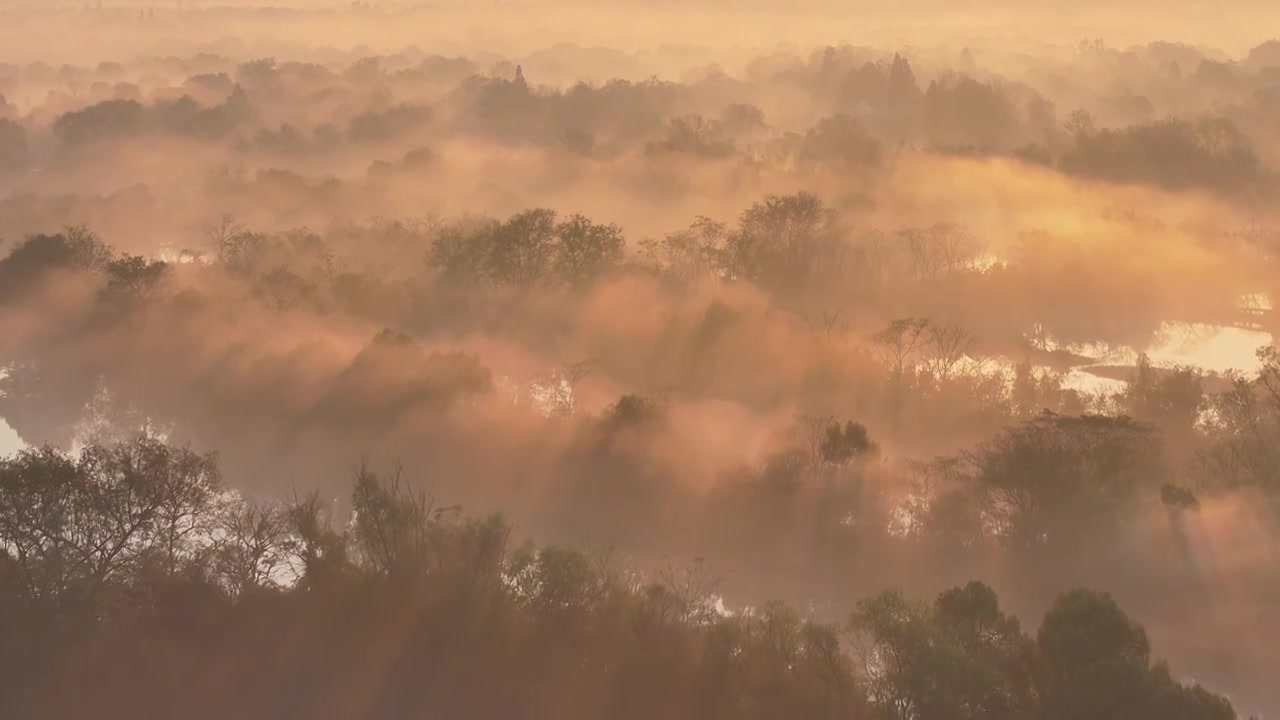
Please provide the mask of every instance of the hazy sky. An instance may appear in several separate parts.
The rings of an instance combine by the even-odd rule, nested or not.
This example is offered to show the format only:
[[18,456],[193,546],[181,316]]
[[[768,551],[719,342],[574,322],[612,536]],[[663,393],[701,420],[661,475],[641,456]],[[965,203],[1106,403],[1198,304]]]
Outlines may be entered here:
[[0,454],[5,454],[10,453],[20,448],[22,443],[16,434],[4,420],[0,419]]

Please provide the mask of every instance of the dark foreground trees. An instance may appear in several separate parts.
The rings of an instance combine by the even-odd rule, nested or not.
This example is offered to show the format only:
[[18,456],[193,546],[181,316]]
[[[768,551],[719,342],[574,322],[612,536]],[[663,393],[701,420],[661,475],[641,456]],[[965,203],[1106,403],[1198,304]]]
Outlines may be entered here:
[[359,471],[344,524],[318,496],[283,505],[253,505],[222,489],[215,460],[148,437],[109,445],[90,445],[77,457],[49,449],[29,450],[0,461],[0,714],[6,717],[354,718],[887,718],[910,720],[969,718],[1163,718],[1225,720],[1235,717],[1227,700],[1177,682],[1163,664],[1152,665],[1145,632],[1106,595],[1076,590],[1059,598],[1033,640],[1000,607],[993,591],[979,583],[947,591],[927,606],[890,592],[861,602],[848,623],[821,625],[777,604],[735,613],[725,611],[702,571],[666,572],[645,580],[579,550],[512,544],[510,526],[498,516],[473,521],[399,480]]

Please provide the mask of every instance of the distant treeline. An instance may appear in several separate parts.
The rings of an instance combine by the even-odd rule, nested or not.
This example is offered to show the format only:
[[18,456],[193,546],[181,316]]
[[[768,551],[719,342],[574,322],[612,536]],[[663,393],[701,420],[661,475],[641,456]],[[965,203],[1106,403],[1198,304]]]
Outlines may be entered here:
[[[1274,46],[1262,45],[1243,63],[1219,62],[1181,45],[1155,43],[1132,52],[1087,47],[1072,82],[1085,85],[1091,62],[1113,67],[1135,87],[1098,95],[1089,108],[1057,107],[1052,96],[1081,97],[1080,88],[1055,85],[1043,90],[978,67],[968,50],[949,68],[931,68],[923,81],[905,56],[848,47],[826,48],[806,57],[765,56],[751,63],[741,79],[718,71],[689,82],[617,79],[559,89],[532,84],[508,62],[488,68],[462,57],[368,57],[343,68],[265,58],[243,63],[209,55],[170,60],[155,70],[173,78],[165,86],[143,86],[127,66],[107,62],[93,68],[9,67],[8,86],[51,88],[46,102],[23,113],[0,97],[0,171],[71,162],[75,152],[93,144],[168,137],[216,144],[240,158],[271,159],[283,169],[294,161],[329,157],[355,149],[368,153],[398,148],[404,161],[371,161],[370,173],[429,172],[431,151],[460,137],[561,149],[581,160],[635,156],[735,162],[806,172],[821,169],[839,174],[873,173],[903,145],[939,154],[1011,158],[1087,178],[1181,189],[1202,188],[1230,195],[1270,188],[1270,172],[1259,156],[1275,142]],[[804,118],[770,122],[780,93],[804,98]]]

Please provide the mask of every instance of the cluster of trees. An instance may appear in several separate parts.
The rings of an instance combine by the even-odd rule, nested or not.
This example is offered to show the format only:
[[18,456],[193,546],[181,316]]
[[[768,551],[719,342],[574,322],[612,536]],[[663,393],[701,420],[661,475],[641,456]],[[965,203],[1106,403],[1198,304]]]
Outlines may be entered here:
[[1124,182],[1140,182],[1176,189],[1205,187],[1225,192],[1236,192],[1256,186],[1265,171],[1248,141],[1231,122],[1221,118],[1208,118],[1192,121],[1175,118],[1117,129],[1095,129],[1086,117],[1075,129],[1074,144],[1060,159],[1063,171],[1088,177]]
[[[727,106],[717,117],[696,113],[673,116],[644,147],[648,155],[680,154],[711,160],[742,157],[789,163],[804,170],[824,165],[842,172],[876,169],[886,152],[882,142],[908,142],[946,153],[1009,155],[1038,164],[1056,165],[1064,172],[1113,181],[1149,183],[1177,189],[1202,187],[1230,194],[1259,184],[1265,173],[1249,141],[1227,117],[1208,115],[1196,120],[1142,118],[1116,129],[1095,130],[1091,114],[1081,110],[1060,121],[1053,103],[1030,88],[1012,86],[997,79],[981,79],[953,73],[935,79],[922,89],[908,60],[902,56],[837,71],[834,51],[829,49],[825,67],[812,75],[781,73],[767,82],[814,85],[813,92],[836,98],[834,113],[819,120],[804,134],[771,132],[763,112],[755,105],[738,103]],[[542,117],[549,124],[561,123],[553,108],[561,98],[555,94],[537,95],[526,83],[497,80],[483,83],[482,107],[501,106],[508,110],[501,116]],[[594,137],[604,129],[591,125],[589,116],[562,132],[566,145],[590,155],[600,147]],[[591,94],[590,88],[578,86],[575,95]],[[556,136],[553,130],[544,130],[539,135]],[[842,79],[826,79],[831,72]]]
[[456,226],[448,228],[435,239],[428,254],[428,262],[451,280],[466,283],[484,282],[527,288],[553,280],[573,287],[580,287],[621,266],[626,244],[620,226],[599,224],[581,215],[574,215],[559,221],[555,212],[547,209],[535,209],[519,213],[502,222],[482,221],[475,223],[479,227]]
[[146,136],[156,133],[170,133],[197,138],[218,139],[227,136],[248,114],[247,99],[242,90],[232,92],[221,104],[206,108],[187,96],[149,106],[132,99],[111,99],[60,115],[51,126],[52,133],[64,146],[75,147],[91,143],[116,141]]
[[[709,570],[699,563],[643,576],[588,551],[516,542],[501,516],[474,520],[411,489],[398,473],[388,480],[361,468],[344,514],[315,495],[278,505],[248,502],[222,485],[217,459],[145,436],[110,444],[90,444],[75,455],[40,447],[0,459],[0,709],[9,717],[77,717],[89,713],[256,717],[414,717],[443,714],[468,717],[613,717],[766,718],[784,716],[910,720],[954,718],[1170,718],[1230,720],[1236,716],[1228,700],[1175,679],[1166,665],[1153,663],[1145,631],[1106,594],[1082,590],[1066,593],[1050,608],[1034,639],[1001,610],[994,591],[979,582],[946,591],[928,606],[889,592],[861,601],[847,621],[824,624],[777,603],[734,611],[725,608]],[[870,451],[864,431],[852,425],[830,429],[819,446],[831,463]]]
[[[766,286],[809,285],[823,277],[849,249],[841,244],[838,221],[810,194],[769,198],[747,210],[733,231],[705,219],[646,248],[644,262],[673,278],[688,278],[698,272],[721,277],[744,276]],[[1142,358],[1127,389],[1093,408],[1131,416],[1157,429],[1179,449],[1178,460],[1203,455],[1202,472],[1251,474],[1254,484],[1268,483],[1266,469],[1249,470],[1250,463],[1267,463],[1265,433],[1275,424],[1274,355],[1263,354],[1263,372],[1256,380],[1238,380],[1229,394],[1207,395],[1201,374],[1192,368],[1158,369]],[[559,222],[550,210],[521,212],[504,222],[483,221],[463,235],[464,224],[439,231],[428,257],[450,280],[530,287],[547,283],[579,286],[623,265],[621,230],[576,215]],[[375,271],[357,272],[345,267],[320,236],[302,231],[280,235],[253,233],[229,219],[208,229],[219,267],[248,280],[252,292],[277,311],[308,301],[321,282],[359,307],[396,290],[393,280],[373,288]],[[58,272],[84,272],[98,277],[96,308],[87,321],[102,324],[139,312],[173,295],[166,289],[176,266],[115,252],[82,228],[61,234],[31,237],[0,263],[0,299],[13,302]],[[976,338],[959,326],[927,319],[898,319],[868,340],[879,351],[891,394],[911,393],[925,398],[953,378],[986,376],[967,367],[977,356]],[[1070,417],[1087,409],[1085,397],[1061,389],[1058,379],[1022,364],[1009,380],[1000,379],[995,403],[1008,405],[1004,418],[1033,418],[1029,426],[1060,431],[1065,419],[1034,418],[1046,407]],[[3,399],[7,414],[23,426],[49,414],[30,401],[48,389],[49,369],[11,347]],[[902,231],[921,276],[955,265],[954,231]],[[82,382],[49,376],[61,389],[56,396],[83,406],[94,395],[94,378]],[[409,244],[430,243],[431,230],[391,223],[376,229],[383,237]],[[466,371],[460,364],[444,383],[465,380],[466,393],[483,392],[491,383],[481,365]],[[366,350],[371,358],[413,343],[404,335],[385,333]],[[732,310],[724,309],[692,330],[703,335],[737,322]],[[1123,443],[1119,455],[1134,463],[1153,454]],[[49,439],[66,438],[46,427],[32,435]],[[1116,426],[1103,432],[1109,439],[1124,436]],[[409,358],[398,356],[383,363],[388,369]],[[425,367],[415,358],[408,367]]]
[[1213,420],[1209,426],[1209,445],[1196,459],[1198,472],[1207,486],[1218,489],[1262,489],[1272,498],[1273,507],[1280,495],[1280,450],[1275,441],[1280,428],[1280,351],[1273,346],[1260,349],[1258,353],[1262,365],[1256,378],[1237,379],[1230,390],[1207,400]]
[[[839,291],[849,279],[858,282],[851,295],[865,294],[891,283],[931,282],[973,269],[980,247],[965,227],[948,223],[900,228],[890,235],[876,231],[855,232],[838,212],[811,193],[802,193],[768,196],[745,209],[734,226],[700,216],[688,228],[629,244],[621,227],[576,214],[563,217],[547,207],[524,210],[501,220],[476,215],[449,222],[433,216],[423,221],[376,221],[365,227],[348,226],[323,236],[304,228],[276,233],[253,232],[229,215],[205,227],[206,254],[232,273],[253,280],[259,293],[279,309],[288,309],[327,287],[349,307],[383,306],[382,320],[393,319],[386,307],[412,287],[413,271],[398,260],[418,253],[434,276],[450,287],[489,288],[587,288],[617,273],[640,272],[678,286],[708,281],[747,281],[782,298],[812,297]],[[360,258],[339,254],[336,247],[356,239],[365,242]],[[188,260],[203,254],[186,250]]]
[[896,720],[920,718],[1155,718],[1235,718],[1230,702],[1197,686],[1185,686],[1173,678],[1167,665],[1152,662],[1146,632],[1105,594],[1079,589],[1062,595],[1047,613],[1034,639],[1024,635],[1016,618],[1001,613],[996,595],[980,582],[942,592],[932,605],[917,604],[892,591],[860,602],[852,620],[859,654],[869,667],[869,692],[878,715]]
[[[980,68],[969,53],[950,65],[929,61],[921,81],[908,58],[853,48],[825,48],[807,59],[760,58],[739,80],[720,73],[689,82],[612,80],[601,84],[578,83],[564,90],[535,86],[505,61],[487,71],[467,58],[424,57],[408,68],[404,58],[364,58],[344,68],[264,58],[239,65],[226,58],[198,56],[169,69],[184,79],[172,87],[144,88],[122,81],[127,69],[108,62],[95,70],[70,68],[53,77],[32,68],[14,72],[14,83],[73,88],[71,93],[24,117],[0,103],[0,170],[43,165],[30,140],[50,136],[61,149],[161,135],[226,145],[245,157],[267,157],[284,164],[330,156],[344,148],[397,147],[400,152],[427,152],[462,135],[566,149],[581,156],[616,159],[633,154],[718,161],[734,159],[808,173],[822,166],[844,175],[873,172],[896,145],[906,144],[936,152],[1016,157],[1094,179],[1155,184],[1176,189],[1199,187],[1230,194],[1264,185],[1269,176],[1255,148],[1273,141],[1264,69],[1253,63],[1231,65],[1203,58],[1195,75],[1170,79],[1170,65],[1196,60],[1197,50],[1156,44],[1133,56],[1092,48],[1120,72],[1153,75],[1161,82],[1194,85],[1195,95],[1214,94],[1219,101],[1178,105],[1175,88],[1154,87],[1171,98],[1158,103],[1140,95],[1101,99],[1062,118],[1055,103],[1078,102],[1087,79],[1038,89]],[[799,93],[804,99],[803,120],[770,125],[770,115],[795,115],[774,98]],[[1133,85],[1154,84],[1149,77],[1135,77]]]
[[[630,254],[620,227],[542,209],[520,212],[503,221],[488,219],[389,221],[331,227],[323,235],[304,229],[273,233],[253,232],[229,216],[206,227],[204,251],[183,251],[168,262],[115,253],[84,229],[31,237],[0,262],[0,292],[16,301],[60,272],[80,273],[99,288],[98,308],[88,321],[105,330],[102,322],[179,304],[189,309],[207,293],[186,291],[194,279],[229,276],[233,285],[274,311],[351,315],[384,326],[428,334],[444,326],[465,330],[473,320],[510,306],[506,288],[535,293],[564,287],[592,294],[602,282],[625,275],[654,276],[674,289],[745,282],[765,290],[813,335],[804,342],[857,355],[874,382],[870,385],[841,370],[812,388],[823,396],[836,392],[875,394],[852,411],[897,431],[930,432],[922,423],[943,421],[934,410],[943,402],[963,419],[984,417],[981,427],[995,429],[1011,419],[1030,417],[1045,409],[1072,415],[1087,411],[1127,413],[1176,436],[1176,446],[1194,450],[1201,417],[1209,406],[1201,374],[1189,368],[1172,372],[1140,364],[1134,386],[1123,396],[1094,397],[1062,387],[1062,375],[1033,368],[1029,360],[1012,370],[982,360],[1002,351],[985,332],[939,318],[866,319],[854,315],[895,297],[910,298],[921,289],[999,282],[1019,270],[1016,264],[985,270],[978,263],[979,244],[963,227],[947,224],[901,229],[893,234],[850,230],[842,217],[812,194],[769,196],[748,208],[733,227],[702,217],[683,230],[638,243]],[[738,392],[732,388],[712,391],[706,369],[742,351],[758,318],[717,299],[695,310],[699,316],[671,329],[673,387],[687,393]],[[36,382],[30,352],[13,350],[5,363],[14,366],[3,383]],[[995,327],[1006,339],[1004,353],[1030,353],[1015,324]],[[568,318],[581,311],[581,294],[554,297],[552,312]],[[19,411],[30,391],[13,391],[5,401],[16,415],[37,419],[41,410]],[[54,440],[64,436],[45,427],[32,437]],[[59,396],[89,398],[92,390],[59,392]],[[1041,324],[1042,331],[1058,332],[1058,323]],[[611,358],[605,372],[622,370]],[[515,317],[507,331],[521,332]]]
[[[303,346],[284,358],[252,354],[209,307],[241,316],[260,300],[283,315],[255,310],[287,333],[295,321],[324,322],[320,290],[289,302],[285,277],[322,287],[355,287],[378,271],[346,269],[315,234],[261,235],[229,222],[210,227],[208,259],[168,264],[116,253],[83,230],[30,238],[0,263],[0,305],[27,308],[48,287],[78,288],[87,305],[83,315],[26,339],[5,338],[0,413],[25,436],[69,445],[90,440],[82,423],[108,402],[115,434],[152,423],[191,439],[214,434],[243,469],[245,449],[235,441],[251,425],[255,442],[344,458],[336,438],[412,452],[425,463],[439,453],[450,493],[522,487],[519,518],[542,531],[616,540],[624,549],[700,547],[714,563],[736,564],[739,573],[724,585],[737,597],[850,598],[932,568],[973,578],[994,564],[1012,563],[1030,594],[1061,590],[1058,571],[1078,582],[1094,579],[1127,598],[1159,596],[1173,603],[1189,600],[1195,566],[1182,563],[1164,533],[1183,538],[1198,522],[1199,505],[1234,496],[1275,501],[1280,399],[1276,356],[1266,351],[1260,376],[1236,381],[1225,395],[1208,395],[1199,372],[1140,364],[1125,391],[1107,399],[1105,415],[1085,415],[1053,378],[1026,365],[1011,378],[971,370],[975,339],[956,325],[922,318],[902,318],[867,340],[879,353],[874,386],[900,393],[919,414],[857,413],[899,454],[903,440],[922,435],[952,389],[990,410],[994,433],[973,432],[985,441],[918,466],[885,462],[868,426],[826,418],[804,420],[741,464],[716,467],[707,493],[689,488],[690,465],[680,449],[697,442],[666,413],[667,404],[628,395],[600,416],[575,410],[572,384],[582,378],[572,369],[546,383],[551,419],[526,418],[480,443],[461,442],[475,428],[450,412],[479,403],[494,413],[516,413],[479,357],[430,351],[405,333],[382,332],[331,371],[312,367]],[[748,211],[739,229],[719,230],[705,220],[657,250],[672,278],[725,274],[725,248],[803,273],[813,266],[787,263],[804,239],[822,238],[826,220],[803,195],[767,200]],[[477,225],[479,282],[513,284],[522,276],[545,288],[572,282],[558,253],[565,237],[593,241],[616,236],[592,222],[533,213],[526,220]],[[159,526],[114,521],[97,526],[101,535],[64,542],[50,568],[31,566],[22,583],[108,587],[125,566],[151,563],[113,535],[122,528],[152,538]],[[46,451],[89,502],[168,503],[139,489],[114,489],[92,473],[126,478],[144,455],[93,453],[74,458]],[[713,303],[674,345],[693,358],[743,327],[741,311]],[[414,248],[429,246],[434,226],[390,223],[334,231]],[[816,393],[868,391],[869,382],[837,376],[815,383]],[[66,498],[26,495],[13,506],[68,507],[66,519],[84,512]],[[546,255],[525,252],[521,232],[543,230]],[[948,277],[946,258],[918,265],[916,275]],[[952,235],[939,230],[904,233],[916,246]],[[500,469],[490,459],[511,449],[528,463]],[[203,537],[225,532],[187,528],[181,522],[164,532]],[[676,389],[677,403],[710,391],[689,383]],[[504,275],[530,257],[543,274]],[[202,346],[169,351],[171,332]],[[1275,580],[1264,571],[1247,582],[1254,591]],[[614,375],[619,358],[606,358],[596,370]],[[197,361],[189,375],[172,363],[171,357]],[[211,296],[205,288],[230,282],[231,292]],[[190,551],[219,555],[210,543]],[[691,362],[691,376],[707,371]]]

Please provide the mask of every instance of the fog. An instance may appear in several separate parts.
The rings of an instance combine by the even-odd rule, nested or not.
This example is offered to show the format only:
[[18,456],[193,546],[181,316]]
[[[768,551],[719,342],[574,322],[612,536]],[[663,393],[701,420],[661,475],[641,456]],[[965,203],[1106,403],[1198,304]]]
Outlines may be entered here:
[[[1273,298],[1280,297],[1280,42],[1265,34],[1280,23],[1273,3],[1082,2],[1063,8],[1012,2],[586,3],[181,2],[0,3],[0,514],[0,616],[24,633],[0,653],[22,691],[0,709],[30,717],[85,717],[143,716],[196,706],[237,683],[234,657],[269,657],[246,627],[269,627],[297,652],[330,625],[369,647],[307,651],[359,676],[347,695],[286,661],[254,668],[288,686],[202,711],[249,717],[409,717],[400,675],[450,685],[431,663],[374,646],[398,611],[460,624],[439,588],[461,589],[422,559],[457,541],[459,568],[495,579],[484,595],[534,625],[561,550],[624,599],[572,607],[623,678],[651,581],[686,599],[666,652],[700,668],[725,627],[741,621],[767,641],[780,608],[832,637],[824,693],[766,678],[686,691],[637,669],[672,705],[631,706],[634,716],[1029,717],[1269,717],[1280,711],[1280,614],[1280,369]],[[1001,600],[999,662],[966,644],[960,654],[997,664],[1000,689],[963,702],[937,688],[976,682],[924,659],[894,676],[882,660],[922,617],[934,649],[945,646],[951,587]],[[626,682],[585,700],[528,667],[578,667],[580,648],[558,630],[505,667],[523,689],[490,706],[443,699],[435,717],[597,716]],[[1141,664],[1063,685],[1053,624],[1076,611],[1110,616],[1143,626]],[[206,686],[165,679],[127,703],[116,679],[86,684],[84,706],[56,699],[89,676],[94,657],[116,653],[143,666],[170,655]],[[129,503],[150,483],[196,485],[127,521]],[[458,638],[483,668],[495,626]],[[712,697],[759,692],[770,701],[711,711]],[[157,529],[165,507],[191,524],[180,540]],[[496,526],[497,560],[467,553]],[[331,619],[357,594],[362,620]],[[827,648],[795,628],[797,648]],[[1092,692],[1135,687],[1127,700]]]

